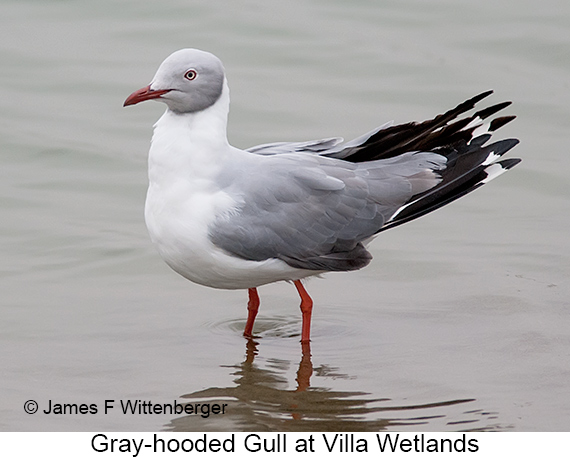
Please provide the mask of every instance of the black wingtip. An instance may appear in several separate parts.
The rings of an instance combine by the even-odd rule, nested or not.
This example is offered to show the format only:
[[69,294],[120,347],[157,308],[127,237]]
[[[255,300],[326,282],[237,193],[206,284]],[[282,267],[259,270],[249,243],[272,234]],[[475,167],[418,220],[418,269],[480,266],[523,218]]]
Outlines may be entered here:
[[[485,154],[492,154],[497,157],[502,156],[518,144],[519,144],[519,140],[515,138],[511,138],[507,139],[503,139],[486,146],[480,150]],[[479,157],[485,157],[484,155],[482,156]]]
[[478,117],[483,120],[489,117],[507,107],[511,105],[513,103],[510,101],[506,101],[491,106],[476,112],[473,117]]
[[493,90],[489,90],[487,91],[486,91],[477,95],[468,101],[474,104],[475,104],[494,93],[494,91]]
[[498,162],[505,170],[508,170],[512,168],[522,161],[522,159],[518,158],[511,158],[509,159],[505,159]]
[[[490,117],[511,104],[511,101],[501,102],[480,110],[468,116],[460,117],[472,109],[482,100],[494,93],[494,90],[488,90],[466,100],[453,108],[428,120],[419,123],[413,122],[392,126],[379,130],[357,147],[351,147],[343,152],[342,159],[351,162],[364,162],[391,158],[410,151],[441,151],[441,147],[453,151],[458,144],[466,143],[471,145],[470,152],[475,147],[483,145],[490,137],[476,133],[481,124],[479,121]],[[490,120],[487,127],[488,132],[492,133],[515,118],[514,116],[503,116],[498,118]],[[473,135],[477,135],[474,139]]]
[[475,105],[485,98],[489,96],[493,93],[493,90],[489,90],[479,94],[461,103],[455,108],[440,116],[445,117],[448,115],[454,113],[453,118],[460,114],[461,114],[475,107]]
[[489,127],[489,131],[493,132],[497,130],[515,119],[516,119],[516,116],[512,115],[508,116],[505,116],[493,119],[490,124]]

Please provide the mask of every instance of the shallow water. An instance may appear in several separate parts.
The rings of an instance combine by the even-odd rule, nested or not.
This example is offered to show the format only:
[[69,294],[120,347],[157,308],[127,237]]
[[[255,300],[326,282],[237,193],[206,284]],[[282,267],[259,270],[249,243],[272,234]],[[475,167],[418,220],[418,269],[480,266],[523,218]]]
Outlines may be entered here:
[[[463,4],[451,0],[430,2],[250,1],[222,5],[209,1],[25,1],[2,1],[0,8],[0,100],[1,311],[0,348],[3,368],[0,430],[302,430],[414,430],[437,431],[468,430],[561,431],[570,428],[569,245],[568,127],[570,123],[570,7],[567,2],[491,1]],[[495,89],[494,101],[512,99],[517,121],[501,129],[498,136],[522,139],[510,156],[523,158],[522,164],[481,190],[420,220],[382,234],[370,247],[376,260],[361,272],[328,275],[307,283],[315,302],[311,348],[299,344],[300,318],[297,293],[290,284],[276,284],[260,288],[262,303],[254,342],[241,337],[246,315],[246,292],[213,290],[192,284],[167,269],[148,240],[142,214],[146,187],[146,154],[153,124],[164,108],[153,102],[124,110],[121,103],[134,90],[148,83],[164,56],[184,46],[212,51],[224,60],[232,92],[229,137],[233,145],[246,147],[265,142],[339,136],[351,139],[385,122],[428,118],[483,90]],[[103,412],[105,400],[118,402],[138,399],[155,403],[227,403],[227,414],[174,416]],[[42,413],[50,402],[96,404],[98,414],[58,415]],[[41,411],[33,415],[24,413],[24,401],[37,400]]]

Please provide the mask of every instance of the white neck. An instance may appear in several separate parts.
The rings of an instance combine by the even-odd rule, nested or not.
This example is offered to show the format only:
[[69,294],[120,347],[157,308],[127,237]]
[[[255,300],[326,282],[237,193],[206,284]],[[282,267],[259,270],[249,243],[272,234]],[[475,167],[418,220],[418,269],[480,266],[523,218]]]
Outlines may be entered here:
[[231,152],[226,133],[229,107],[229,91],[226,80],[220,98],[211,106],[204,110],[194,113],[177,114],[168,109],[160,119],[156,122],[149,155],[149,180],[151,185],[167,185],[174,182],[179,178],[190,179],[208,178],[218,170],[218,166],[226,154]]

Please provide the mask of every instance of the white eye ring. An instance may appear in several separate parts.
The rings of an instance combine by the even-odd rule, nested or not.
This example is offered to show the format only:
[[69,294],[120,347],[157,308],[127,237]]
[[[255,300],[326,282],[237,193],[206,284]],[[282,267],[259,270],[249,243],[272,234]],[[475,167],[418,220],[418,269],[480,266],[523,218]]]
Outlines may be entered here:
[[190,69],[184,74],[184,78],[190,81],[195,80],[198,75],[197,71],[194,69]]

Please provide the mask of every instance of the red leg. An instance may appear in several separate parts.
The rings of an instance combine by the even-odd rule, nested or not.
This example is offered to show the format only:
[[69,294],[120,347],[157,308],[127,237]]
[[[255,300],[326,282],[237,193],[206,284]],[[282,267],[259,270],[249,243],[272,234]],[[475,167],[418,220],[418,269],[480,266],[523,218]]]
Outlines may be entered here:
[[259,296],[257,292],[256,288],[249,288],[248,291],[249,299],[247,308],[248,310],[248,316],[246,324],[243,335],[247,337],[251,337],[253,329],[254,322],[257,314],[260,302]]
[[302,329],[301,342],[309,342],[310,340],[311,314],[312,315],[313,302],[311,298],[305,289],[300,280],[295,280],[294,284],[301,298],[301,304],[300,306],[302,314]]

